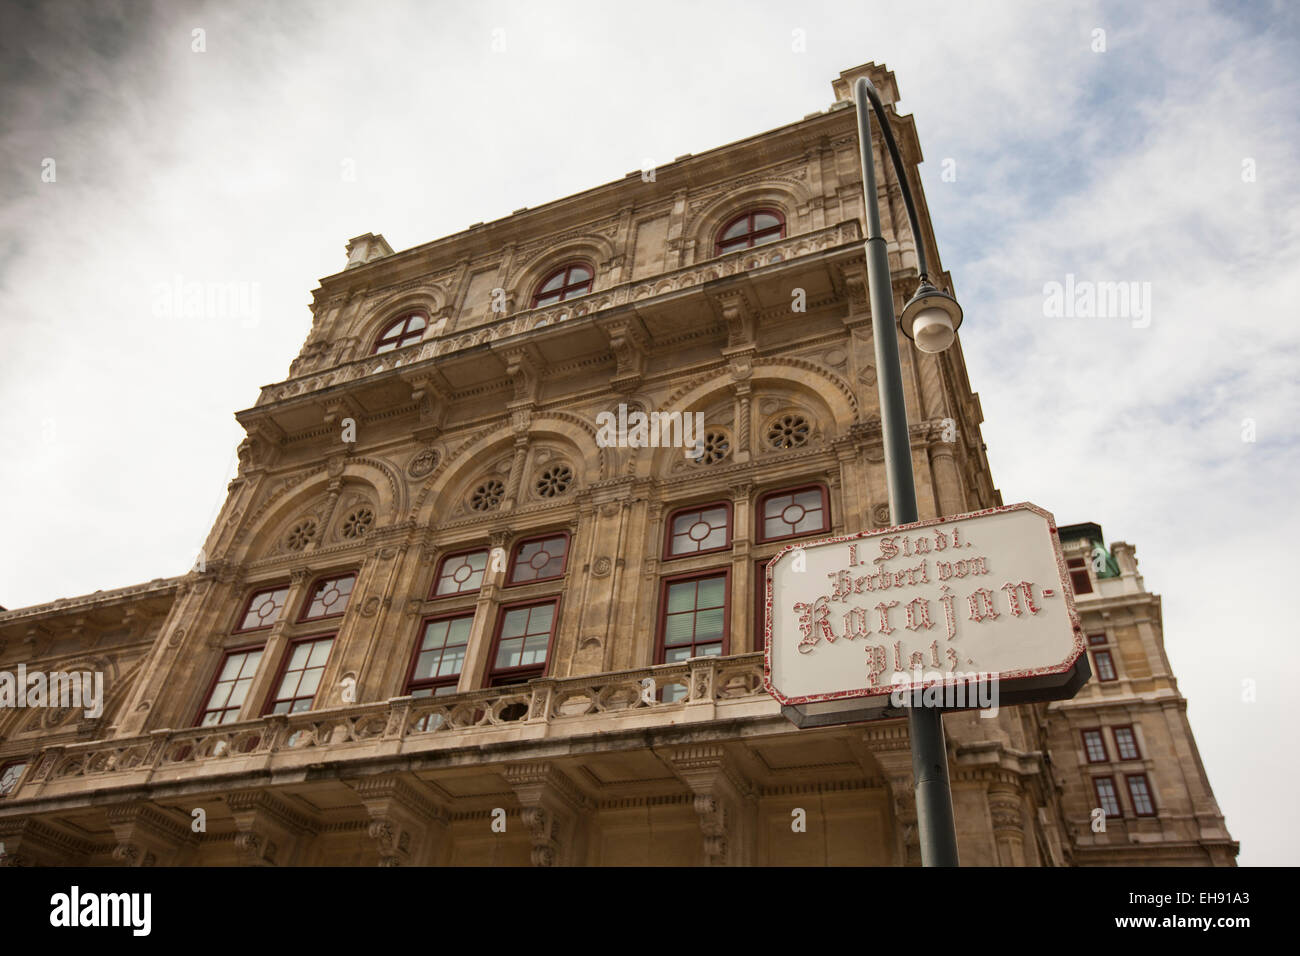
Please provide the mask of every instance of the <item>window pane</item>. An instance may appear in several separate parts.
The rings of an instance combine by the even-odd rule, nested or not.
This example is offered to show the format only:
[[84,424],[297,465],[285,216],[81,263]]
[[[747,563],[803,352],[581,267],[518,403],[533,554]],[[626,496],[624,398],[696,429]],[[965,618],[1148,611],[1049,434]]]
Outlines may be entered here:
[[1094,785],[1099,804],[1107,816],[1120,816],[1121,814],[1117,796],[1112,779],[1108,778],[1094,778]]
[[229,699],[224,706],[229,707],[237,707],[242,706],[247,694],[248,689],[251,685],[251,678],[244,678],[234,683]]
[[439,595],[466,592],[480,589],[483,578],[483,572],[486,567],[488,551],[484,550],[449,558],[444,561],[435,593]]
[[209,701],[208,709],[219,709],[226,706],[234,686],[234,681],[224,681],[218,683],[214,688]]
[[512,609],[507,612],[502,628],[501,636],[506,639],[524,635],[528,619],[528,609]]
[[675,645],[692,642],[694,635],[694,614],[690,613],[670,614],[665,620],[665,637],[664,641],[666,645]]
[[1106,757],[1106,753],[1101,733],[1098,731],[1088,731],[1084,735],[1087,757],[1090,762],[1098,762],[1105,761]]
[[449,621],[435,621],[427,624],[424,641],[421,646],[426,649],[444,647],[449,626]]
[[1140,753],[1137,746],[1135,736],[1132,730],[1128,728],[1118,728],[1114,731],[1116,743],[1120,758],[1126,760],[1140,759]]
[[696,640],[705,640],[720,639],[723,633],[724,615],[722,607],[700,611],[696,616]]
[[545,282],[539,291],[546,292],[550,292],[558,289],[565,284],[565,271],[563,270],[555,274],[552,278]]
[[288,592],[288,588],[277,588],[256,593],[250,602],[249,608],[240,625],[240,629],[247,629],[268,626],[272,624],[277,620],[282,609]]
[[1127,778],[1128,785],[1135,813],[1144,816],[1154,814],[1154,808],[1146,778],[1142,776],[1133,776]]
[[448,629],[447,644],[452,646],[467,644],[473,620],[472,616],[453,619]]
[[11,764],[4,767],[0,772],[0,795],[6,795],[15,789],[27,765],[25,761]]
[[670,614],[695,608],[696,581],[686,581],[669,585],[668,591],[667,612]]
[[768,213],[756,213],[753,218],[753,231],[757,232],[770,228],[779,227],[780,223],[777,217]]
[[560,536],[542,540],[522,543],[517,550],[511,576],[512,583],[540,580],[558,576],[562,573],[567,544],[567,538]]
[[725,527],[727,518],[727,512],[725,508],[712,508],[701,513],[701,520],[715,527]]
[[344,613],[356,576],[350,574],[334,578],[326,579],[317,583],[304,618],[314,618]]
[[441,657],[441,651],[427,651],[419,654],[411,679],[417,681],[428,679],[436,675]]
[[820,509],[822,504],[822,496],[820,491],[816,489],[810,489],[799,493],[793,497],[793,503],[808,509]]
[[501,642],[495,665],[498,669],[518,666],[519,656],[522,646],[522,639],[515,639]]
[[724,231],[722,236],[723,240],[729,240],[746,235],[749,231],[749,226],[748,217],[742,217]]
[[318,688],[321,677],[323,673],[323,668],[310,668],[303,673],[295,696],[314,696]]
[[530,609],[529,633],[549,632],[554,614],[554,605],[546,604]]
[[721,577],[713,577],[698,581],[697,607],[721,607],[725,599],[725,579]]
[[311,651],[311,645],[303,643],[294,646],[287,669],[291,671],[300,669],[305,666]]
[[463,666],[465,654],[464,645],[450,648],[443,652],[440,664],[437,673],[439,677],[459,674]]
[[589,282],[592,277],[591,271],[583,266],[579,265],[573,267],[570,271],[568,282],[570,285],[578,283]]
[[521,664],[525,665],[545,663],[547,648],[549,641],[549,634],[543,634],[527,638],[524,643]]
[[1104,681],[1111,681],[1117,679],[1111,656],[1108,651],[1095,651],[1094,656],[1095,669],[1099,680]]

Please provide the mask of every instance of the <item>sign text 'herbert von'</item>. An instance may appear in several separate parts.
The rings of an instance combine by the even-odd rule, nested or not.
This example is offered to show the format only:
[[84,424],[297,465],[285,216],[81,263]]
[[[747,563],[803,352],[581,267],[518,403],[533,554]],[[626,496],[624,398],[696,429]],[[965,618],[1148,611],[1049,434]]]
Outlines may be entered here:
[[785,705],[906,693],[928,686],[969,681],[974,674],[1006,685],[1070,671],[1085,648],[1051,514],[1033,505],[1025,503],[786,548],[769,563],[766,594],[767,690]]

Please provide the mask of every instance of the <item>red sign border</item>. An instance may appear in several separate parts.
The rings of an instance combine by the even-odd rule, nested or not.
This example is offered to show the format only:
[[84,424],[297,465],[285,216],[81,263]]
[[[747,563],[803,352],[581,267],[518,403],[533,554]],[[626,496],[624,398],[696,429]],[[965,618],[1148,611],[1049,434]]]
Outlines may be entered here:
[[1074,636],[1074,653],[1063,663],[1046,667],[1024,669],[996,674],[999,683],[1065,673],[1071,670],[1086,650],[1083,630],[1074,601],[1073,589],[1068,583],[1068,574],[1056,522],[1052,513],[1028,501],[961,514],[945,516],[902,525],[873,529],[855,534],[789,544],[770,559],[765,568],[764,637],[764,660],[763,681],[766,691],[779,702],[787,706],[828,701],[886,696],[898,691],[909,694],[931,687],[953,687],[970,683],[971,678],[899,683],[884,687],[856,689],[823,694],[788,697],[778,691],[772,683],[772,617],[773,589],[772,568],[787,552],[923,528],[991,515],[1027,510],[1046,519],[1061,586]]

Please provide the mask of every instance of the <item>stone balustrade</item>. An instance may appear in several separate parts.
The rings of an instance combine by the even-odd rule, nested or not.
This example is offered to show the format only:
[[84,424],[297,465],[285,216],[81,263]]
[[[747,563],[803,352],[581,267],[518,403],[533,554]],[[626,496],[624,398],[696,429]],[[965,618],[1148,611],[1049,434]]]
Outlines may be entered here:
[[436,697],[398,697],[386,701],[262,718],[217,726],[155,731],[141,736],[55,746],[43,750],[7,804],[85,792],[85,779],[95,779],[97,790],[193,781],[209,776],[303,768],[321,762],[371,758],[501,742],[559,738],[723,719],[779,716],[779,706],[762,688],[763,655],[752,653],[727,657],[709,657],[627,671],[563,678],[539,678],[523,684]]
[[651,297],[693,287],[718,278],[733,275],[862,240],[858,222],[851,220],[833,226],[711,259],[646,279],[627,282],[552,305],[525,311],[461,331],[452,332],[394,352],[368,356],[335,365],[316,374],[308,371],[292,379],[262,388],[256,405],[265,405],[395,368],[405,367],[430,359]]

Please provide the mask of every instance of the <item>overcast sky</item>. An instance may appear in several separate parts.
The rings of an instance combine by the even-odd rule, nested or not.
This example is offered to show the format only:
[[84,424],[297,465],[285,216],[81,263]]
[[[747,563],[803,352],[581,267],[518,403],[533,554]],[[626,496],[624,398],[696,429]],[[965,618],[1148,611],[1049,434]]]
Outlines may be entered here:
[[[1285,616],[1296,568],[1300,337],[1297,326],[1300,201],[1300,47],[1296,4],[899,3],[371,3],[35,3],[4,8],[0,37],[0,604],[13,608],[186,572],[216,515],[242,434],[231,413],[254,404],[260,385],[283,380],[310,327],[310,290],[344,265],[347,239],[373,230],[399,250],[660,164],[791,122],[834,101],[829,82],[842,70],[873,59],[893,69],[927,157],[921,171],[943,259],[966,311],[962,347],[983,405],[990,466],[1006,502],[1035,501],[1063,522],[1098,521],[1110,539],[1135,543],[1147,587],[1163,596],[1166,643],[1216,795],[1247,864],[1300,864],[1295,723],[1283,708],[1300,667],[1296,618]],[[1044,287],[1073,282],[1135,282],[1151,296],[1144,316],[1047,316]],[[234,289],[251,307],[232,316],[189,316],[159,292],[180,282]]]

